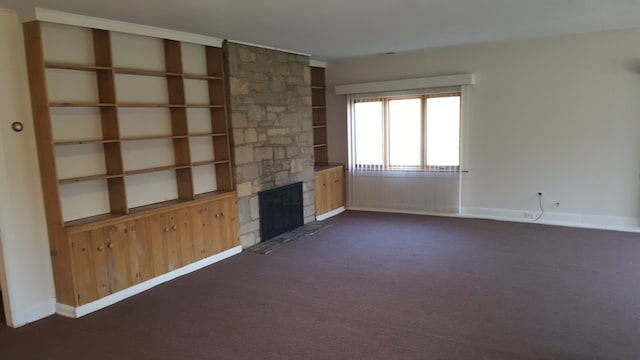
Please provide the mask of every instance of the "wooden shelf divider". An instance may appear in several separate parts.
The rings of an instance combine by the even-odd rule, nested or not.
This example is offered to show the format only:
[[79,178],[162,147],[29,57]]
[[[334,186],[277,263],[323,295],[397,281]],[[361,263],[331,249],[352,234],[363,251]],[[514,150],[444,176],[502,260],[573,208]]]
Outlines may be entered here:
[[126,176],[138,175],[148,173],[158,172],[172,170],[178,170],[185,169],[189,168],[189,165],[178,166],[176,165],[168,165],[166,166],[162,166],[150,168],[145,168],[125,171],[124,174]]
[[193,138],[196,137],[216,137],[227,136],[227,134],[225,133],[215,133],[209,132],[205,133],[193,133],[188,136]]
[[145,76],[168,77],[182,77],[183,75],[179,72],[170,72],[151,70],[139,69],[131,68],[117,67],[113,69],[115,73],[120,74],[136,75]]
[[77,145],[94,144],[115,143],[119,141],[120,140],[114,139],[85,139],[83,140],[80,139],[76,140],[67,140],[55,141],[54,144],[56,146],[66,146]]
[[221,108],[221,109],[225,108],[225,105],[213,104],[186,104],[186,107],[189,108]]
[[202,166],[208,165],[216,163],[216,161],[214,160],[205,160],[207,161],[203,161],[193,162],[192,165],[193,167]]
[[222,80],[224,79],[220,76],[199,75],[197,75],[199,74],[185,74],[183,75],[184,79],[201,80]]
[[132,141],[144,141],[153,140],[174,139],[181,139],[189,137],[185,135],[154,135],[152,136],[148,136],[126,137],[122,138],[119,140],[123,142]]
[[60,185],[72,184],[75,183],[91,181],[100,180],[112,179],[116,178],[120,178],[124,175],[120,174],[109,175],[105,174],[102,174],[98,175],[94,175],[78,177],[69,178],[61,179],[58,181]]
[[48,69],[60,69],[67,70],[90,71],[110,71],[113,69],[110,67],[85,64],[79,64],[59,62],[45,62],[45,67]]
[[91,102],[50,102],[48,107],[115,107],[116,105],[115,103],[111,103]]
[[181,104],[169,104],[149,103],[127,102],[121,102],[117,104],[118,107],[127,108],[184,108],[185,106],[184,104],[180,105]]

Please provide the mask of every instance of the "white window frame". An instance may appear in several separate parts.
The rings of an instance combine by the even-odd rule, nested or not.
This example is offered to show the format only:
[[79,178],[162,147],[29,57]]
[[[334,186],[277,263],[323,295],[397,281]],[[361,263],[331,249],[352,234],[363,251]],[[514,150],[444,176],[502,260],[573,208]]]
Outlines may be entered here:
[[[376,93],[349,95],[348,100],[348,143],[349,169],[352,171],[372,171],[393,173],[402,172],[414,172],[443,174],[450,173],[457,173],[461,172],[462,166],[462,139],[464,112],[464,94],[462,86],[434,89],[426,89],[407,91],[401,91],[386,93]],[[459,138],[458,142],[459,148],[459,160],[457,166],[427,166],[425,162],[427,157],[426,150],[426,98],[447,97],[448,96],[459,96],[460,100],[459,131]],[[421,98],[421,161],[420,166],[391,166],[389,163],[389,123],[388,104],[389,100],[400,99],[404,98]],[[355,125],[354,106],[355,103],[375,99],[381,99],[383,102],[383,122],[384,126],[383,137],[383,162],[382,166],[376,165],[360,166],[356,163],[355,144],[355,134],[354,129]]]

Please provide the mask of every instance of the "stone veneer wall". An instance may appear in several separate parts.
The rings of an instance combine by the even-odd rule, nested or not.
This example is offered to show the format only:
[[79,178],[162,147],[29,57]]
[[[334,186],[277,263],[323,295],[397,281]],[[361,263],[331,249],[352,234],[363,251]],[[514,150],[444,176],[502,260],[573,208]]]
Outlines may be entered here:
[[229,71],[231,123],[235,161],[234,168],[237,187],[241,246],[245,248],[260,242],[258,192],[275,187],[303,180],[304,223],[314,220],[315,214],[313,142],[309,58],[305,56],[229,42],[226,46]]

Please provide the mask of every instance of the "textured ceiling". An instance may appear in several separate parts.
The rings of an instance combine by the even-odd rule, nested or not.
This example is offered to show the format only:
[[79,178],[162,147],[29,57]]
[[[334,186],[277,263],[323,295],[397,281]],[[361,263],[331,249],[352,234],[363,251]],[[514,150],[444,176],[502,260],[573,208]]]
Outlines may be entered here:
[[640,0],[346,0],[266,0],[16,0],[0,0],[0,8],[8,8],[24,12],[37,7],[155,26],[280,48],[311,54],[314,59],[328,60],[383,53],[456,45],[571,34],[640,27]]

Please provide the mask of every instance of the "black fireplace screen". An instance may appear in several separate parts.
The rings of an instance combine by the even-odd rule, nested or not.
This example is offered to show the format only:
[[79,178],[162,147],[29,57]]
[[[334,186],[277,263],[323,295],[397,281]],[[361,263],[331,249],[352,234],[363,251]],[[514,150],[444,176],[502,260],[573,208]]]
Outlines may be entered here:
[[259,192],[260,233],[261,241],[265,241],[285,232],[292,230],[303,225],[303,208],[302,181]]

